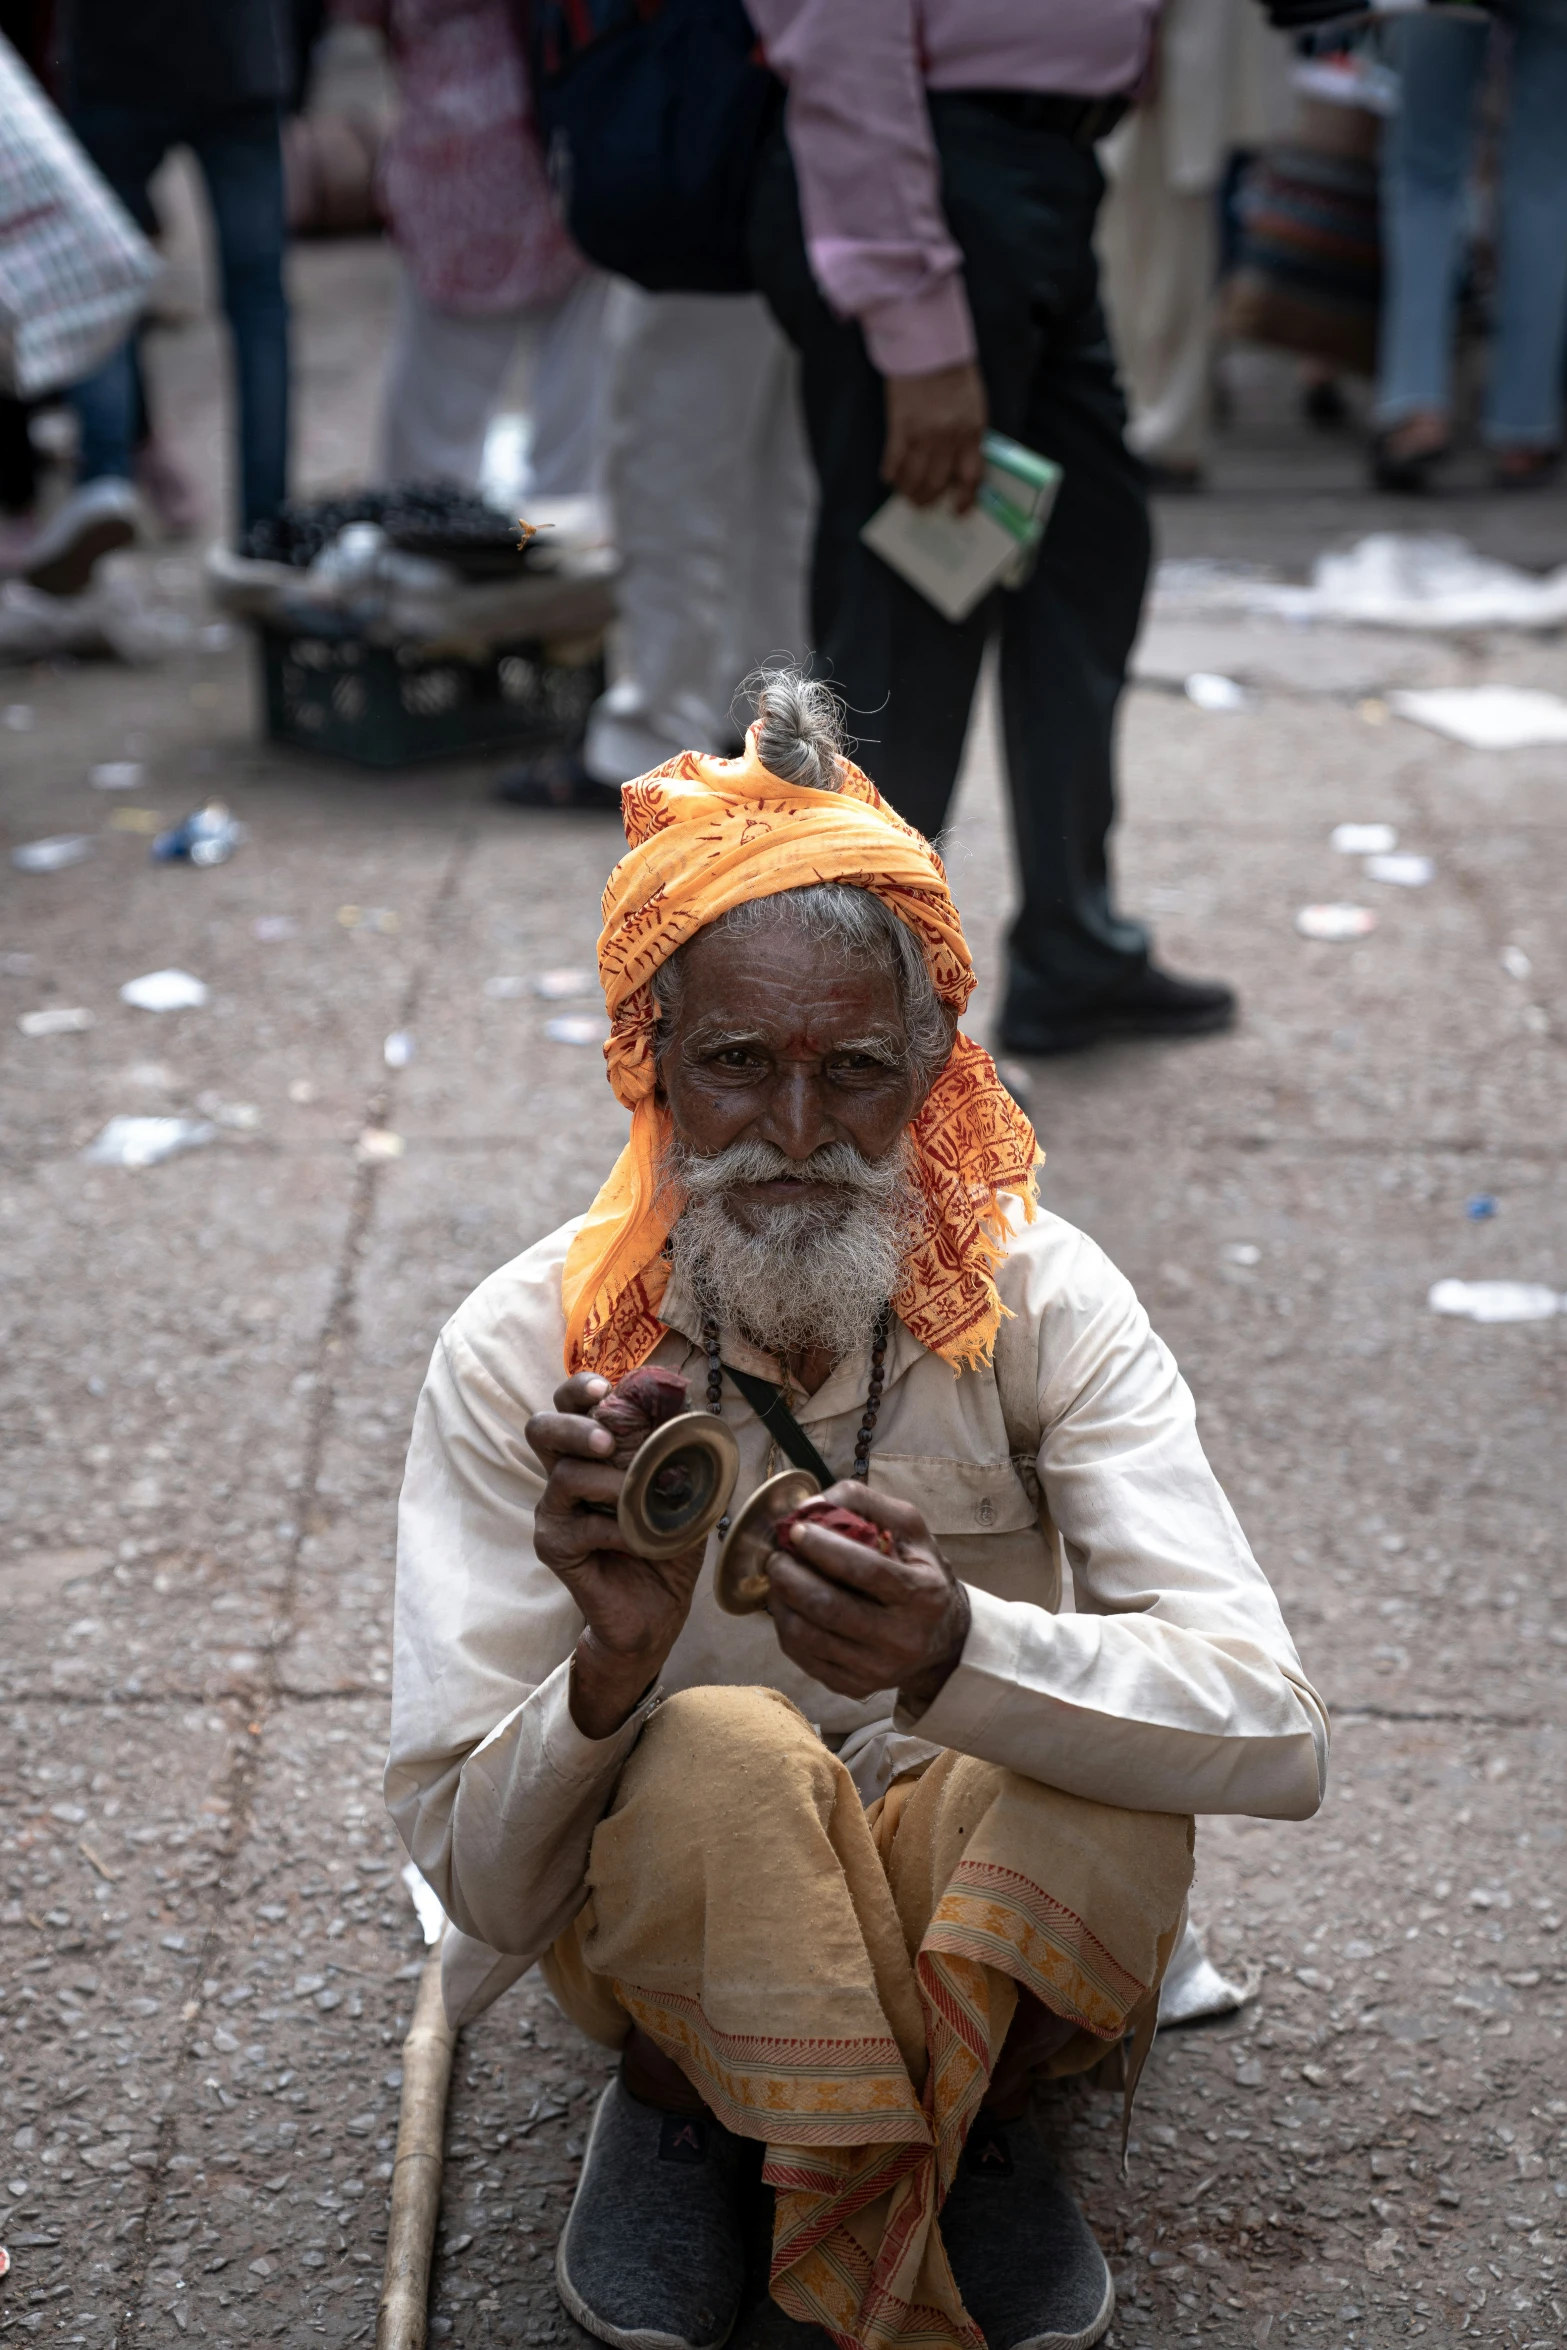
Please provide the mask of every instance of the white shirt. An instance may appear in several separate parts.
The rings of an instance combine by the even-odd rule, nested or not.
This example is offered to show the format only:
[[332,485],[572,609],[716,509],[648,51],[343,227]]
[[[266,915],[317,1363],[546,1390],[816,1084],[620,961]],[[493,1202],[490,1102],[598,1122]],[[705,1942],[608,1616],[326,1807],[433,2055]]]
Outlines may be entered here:
[[[712,1548],[662,1679],[620,1731],[599,1742],[582,1735],[569,1714],[567,1672],[582,1620],[564,1587],[533,1555],[532,1513],[544,1481],[523,1429],[563,1380],[561,1271],[574,1224],[543,1240],[481,1284],[442,1331],[419,1403],[401,1499],[388,1805],[409,1852],[467,1942],[457,2005],[470,2014],[543,1952],[582,1905],[588,1845],[647,1712],[662,1694],[703,1684],[771,1685],[787,1693],[847,1762],[867,1799],[909,1761],[949,1746],[1095,1800],[1140,1809],[1308,1818],[1322,1800],[1328,1736],[1325,1710],[1306,1679],[1275,1600],[1199,1444],[1191,1395],[1128,1283],[1089,1239],[1047,1212],[1025,1225],[1019,1206],[998,1284],[1006,1308],[993,1370],[955,1372],[894,1322],[870,1483],[915,1504],[969,1594],[973,1621],[959,1665],[917,1720],[898,1710],[895,1691],[857,1702],[826,1690],[783,1656],[769,1616],[728,1617],[711,1597]],[[792,1399],[797,1418],[835,1471],[848,1472],[869,1376],[869,1338],[811,1397]],[[706,1366],[695,1305],[673,1282],[661,1310],[671,1328],[652,1359],[689,1377],[695,1409],[706,1402]],[[768,1433],[731,1387],[722,1406],[742,1450],[735,1506],[778,1466]],[[778,1366],[726,1334],[725,1359],[775,1379]],[[1074,1608],[1060,1612],[1065,1566]]]

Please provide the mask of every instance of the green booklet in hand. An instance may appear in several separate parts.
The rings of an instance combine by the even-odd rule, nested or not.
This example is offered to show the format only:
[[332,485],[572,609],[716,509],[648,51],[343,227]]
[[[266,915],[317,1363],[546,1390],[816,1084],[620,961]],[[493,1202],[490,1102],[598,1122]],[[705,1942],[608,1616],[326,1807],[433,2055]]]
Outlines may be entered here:
[[981,446],[986,465],[974,506],[962,515],[955,512],[949,497],[921,509],[896,492],[863,527],[861,539],[951,621],[962,621],[994,587],[1021,587],[1031,572],[1061,478],[1059,466],[1005,436],[988,431]]

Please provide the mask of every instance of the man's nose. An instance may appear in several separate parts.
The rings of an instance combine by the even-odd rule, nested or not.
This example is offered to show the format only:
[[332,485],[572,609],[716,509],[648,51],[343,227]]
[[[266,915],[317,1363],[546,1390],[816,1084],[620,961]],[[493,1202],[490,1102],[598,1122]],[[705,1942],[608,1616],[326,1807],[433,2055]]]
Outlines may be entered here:
[[819,1075],[814,1069],[801,1068],[780,1070],[772,1088],[761,1132],[793,1161],[803,1161],[833,1136],[823,1108]]

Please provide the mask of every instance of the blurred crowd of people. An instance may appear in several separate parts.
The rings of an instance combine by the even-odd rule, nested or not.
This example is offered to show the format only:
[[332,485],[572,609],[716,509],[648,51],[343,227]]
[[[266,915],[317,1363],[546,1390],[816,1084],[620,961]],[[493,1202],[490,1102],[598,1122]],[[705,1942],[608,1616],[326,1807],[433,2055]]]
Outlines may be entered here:
[[[999,636],[1003,730],[1023,888],[1000,1027],[1009,1047],[1047,1053],[1120,1029],[1172,1034],[1226,1023],[1230,991],[1160,972],[1143,929],[1113,906],[1108,863],[1115,710],[1149,569],[1148,486],[1200,489],[1210,457],[1222,336],[1248,333],[1297,352],[1307,416],[1342,423],[1350,377],[1370,375],[1371,470],[1384,489],[1428,490],[1463,423],[1454,384],[1460,321],[1485,316],[1489,354],[1480,430],[1503,486],[1546,479],[1560,451],[1567,249],[1567,0],[1500,0],[1491,17],[1432,8],[1398,16],[1389,33],[1298,33],[1327,6],[1232,0],[1121,0],[1020,12],[997,0],[913,0],[844,9],[816,0],[750,0],[749,19],[779,89],[748,158],[747,282],[724,289],[633,282],[598,265],[573,242],[534,87],[550,0],[333,0],[333,17],[378,31],[396,84],[397,111],[379,152],[376,202],[402,264],[383,382],[377,462],[385,479],[480,483],[488,434],[524,343],[529,356],[529,494],[603,499],[621,560],[614,675],[581,740],[533,759],[502,786],[522,806],[616,807],[620,782],[680,750],[734,748],[736,687],[759,660],[809,654],[842,695],[870,765],[903,814],[933,836],[945,823],[985,646]],[[150,184],[171,149],[188,149],[206,185],[233,361],[236,532],[276,513],[290,486],[287,127],[303,106],[324,0],[0,0],[0,29],[53,94],[81,145],[135,221],[157,235]],[[37,588],[70,595],[152,519],[176,536],[199,522],[192,491],[158,427],[135,335],[72,392],[76,485],[50,514],[39,510],[34,423],[22,402],[0,401],[0,556]],[[860,530],[891,490],[964,509],[977,492],[989,426],[1057,461],[1064,480],[1034,576],[953,623],[863,545]],[[568,14],[585,36],[649,14],[597,0]]]

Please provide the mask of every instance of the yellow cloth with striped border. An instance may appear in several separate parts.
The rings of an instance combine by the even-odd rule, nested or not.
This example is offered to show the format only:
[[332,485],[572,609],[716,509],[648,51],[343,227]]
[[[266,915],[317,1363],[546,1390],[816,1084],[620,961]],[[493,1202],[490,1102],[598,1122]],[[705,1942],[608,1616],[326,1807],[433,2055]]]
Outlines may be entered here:
[[986,2350],[960,2299],[940,2238],[939,2212],[1024,1987],[1078,2029],[1049,2065],[1055,2075],[1088,2069],[1133,2030],[1145,2042],[1192,1875],[1192,1820],[1097,1804],[950,1751],[865,1813],[847,1772],[785,1697],[767,1688],[704,1687],[674,1696],[652,1714],[592,1842],[589,1903],[544,1962],[551,1988],[582,2029],[615,2046],[633,2021],[672,2057],[727,2128],[767,2143],[764,2176],[777,2191],[770,2291],[790,2316],[825,2327],[843,2350]]

